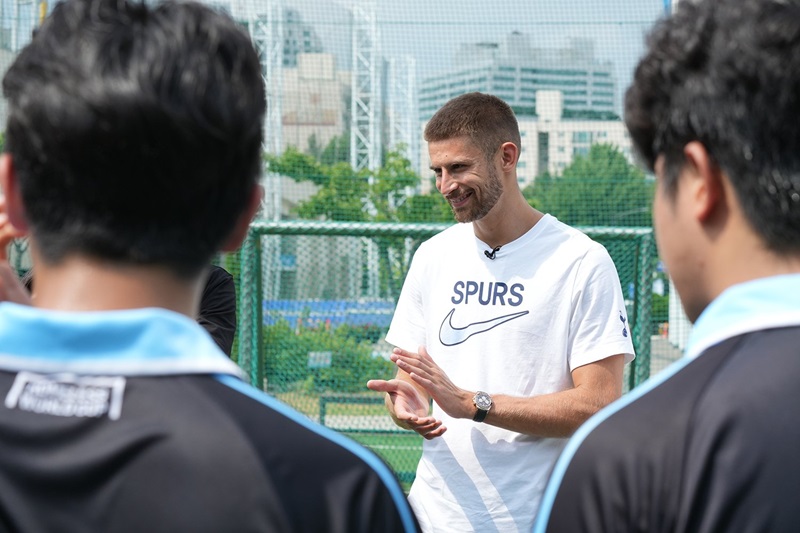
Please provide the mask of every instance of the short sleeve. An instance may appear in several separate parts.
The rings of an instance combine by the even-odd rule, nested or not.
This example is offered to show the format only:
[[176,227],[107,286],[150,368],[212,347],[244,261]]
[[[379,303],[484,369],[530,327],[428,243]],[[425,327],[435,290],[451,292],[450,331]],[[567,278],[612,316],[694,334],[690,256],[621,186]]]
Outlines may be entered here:
[[569,365],[571,371],[578,367],[618,354],[625,354],[625,362],[631,362],[634,357],[631,329],[617,271],[606,249],[599,244],[595,244],[583,257],[576,276],[573,291],[573,311],[570,323],[569,352]]
[[403,349],[416,352],[419,346],[426,345],[426,329],[422,299],[422,287],[420,282],[424,274],[424,257],[425,243],[417,251],[414,256],[401,291],[386,338],[388,343]]
[[208,331],[221,350],[230,356],[236,331],[236,292],[235,285],[232,275],[220,267],[212,266],[201,299],[197,322]]

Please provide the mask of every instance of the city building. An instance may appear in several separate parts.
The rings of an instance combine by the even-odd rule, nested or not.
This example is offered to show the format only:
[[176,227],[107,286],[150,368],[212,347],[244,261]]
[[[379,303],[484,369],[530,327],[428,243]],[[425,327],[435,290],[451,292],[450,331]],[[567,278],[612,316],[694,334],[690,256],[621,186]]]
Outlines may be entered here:
[[322,150],[334,136],[340,136],[347,130],[348,108],[351,76],[349,71],[336,71],[335,55],[326,53],[298,53],[296,60],[297,66],[283,68],[282,121],[282,143],[284,147],[293,146],[304,152],[309,152],[309,139],[314,138],[317,146]]
[[602,143],[614,145],[623,153],[629,162],[633,162],[630,137],[622,121],[618,119],[602,120],[571,118],[563,118],[565,107],[563,94],[559,91],[537,91],[536,116],[518,116],[522,143],[522,151],[517,169],[517,175],[521,188],[530,185],[537,176],[546,172],[552,175],[560,175],[573,160],[575,156],[588,154],[592,144]]
[[571,39],[567,48],[554,49],[536,48],[531,46],[527,35],[515,31],[501,43],[487,42],[462,45],[454,60],[452,69],[422,81],[419,92],[419,108],[421,120],[426,121],[448,100],[461,94],[474,91],[494,94],[510,104],[519,115],[533,115],[536,108],[536,93],[541,90],[557,90],[562,93],[565,117],[611,118],[616,116],[616,85],[612,63],[598,61],[595,57],[593,41],[586,39]]
[[298,66],[298,58],[300,54],[311,53],[320,53],[324,51],[322,43],[315,30],[311,25],[304,23],[298,10],[291,8],[285,8],[284,13],[283,36],[283,67],[294,67]]

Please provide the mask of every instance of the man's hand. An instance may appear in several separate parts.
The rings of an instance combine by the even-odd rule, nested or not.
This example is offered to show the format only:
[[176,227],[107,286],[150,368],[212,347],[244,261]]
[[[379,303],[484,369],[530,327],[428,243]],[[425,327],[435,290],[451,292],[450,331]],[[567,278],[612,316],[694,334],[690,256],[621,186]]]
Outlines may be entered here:
[[432,359],[424,346],[420,346],[418,354],[406,351],[399,348],[394,348],[391,358],[401,370],[407,373],[414,382],[427,392],[436,403],[449,415],[454,418],[472,418],[475,412],[475,408],[472,400],[474,393],[457,387],[446,374]]
[[393,419],[398,426],[412,430],[429,440],[442,435],[446,430],[441,421],[428,415],[429,407],[427,398],[413,385],[407,381],[398,378],[390,380],[371,380],[366,384],[369,389],[387,393],[387,407]]

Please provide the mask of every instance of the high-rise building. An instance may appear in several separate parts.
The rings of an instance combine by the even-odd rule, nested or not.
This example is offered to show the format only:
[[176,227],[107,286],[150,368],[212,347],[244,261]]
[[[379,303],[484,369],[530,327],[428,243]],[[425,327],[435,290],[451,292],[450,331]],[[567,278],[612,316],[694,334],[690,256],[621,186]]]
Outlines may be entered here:
[[623,122],[618,119],[609,120],[577,118],[563,118],[566,99],[559,90],[537,91],[536,116],[518,115],[518,121],[521,135],[522,151],[517,168],[517,177],[521,187],[531,184],[537,176],[546,172],[552,175],[560,175],[577,155],[587,156],[592,145],[600,143],[613,145],[619,149],[629,162],[633,161],[630,138]]
[[323,52],[323,48],[322,43],[315,30],[311,25],[304,23],[300,14],[296,9],[290,8],[285,8],[284,13],[283,36],[283,67],[297,67],[298,55],[304,53],[319,53]]
[[337,71],[334,54],[320,53],[299,53],[296,58],[296,67],[283,68],[282,115],[282,142],[284,146],[293,146],[306,153],[310,149],[309,142],[312,137],[319,148],[324,148],[333,137],[343,135],[347,127],[347,107],[350,83],[350,71]]
[[511,105],[518,115],[534,115],[536,107],[536,92],[542,90],[559,90],[563,95],[564,118],[611,118],[616,116],[616,84],[611,63],[598,61],[594,54],[594,42],[588,39],[572,39],[567,48],[533,48],[527,35],[514,31],[502,43],[486,42],[462,45],[455,58],[452,69],[421,81],[419,107],[421,120],[426,121],[449,99],[468,92],[477,91],[496,95]]

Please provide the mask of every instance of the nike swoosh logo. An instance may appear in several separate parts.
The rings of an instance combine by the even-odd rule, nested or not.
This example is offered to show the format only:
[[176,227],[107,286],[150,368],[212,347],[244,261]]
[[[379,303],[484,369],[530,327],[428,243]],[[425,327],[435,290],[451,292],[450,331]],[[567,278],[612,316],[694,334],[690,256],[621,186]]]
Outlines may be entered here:
[[452,319],[456,309],[454,307],[444,319],[440,328],[439,338],[441,343],[446,346],[453,346],[464,342],[470,337],[477,334],[485,332],[501,324],[528,314],[530,311],[524,311],[501,316],[484,321],[472,323],[462,327],[453,326]]

